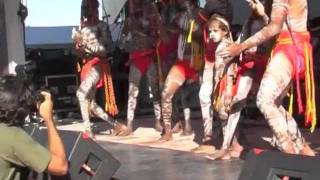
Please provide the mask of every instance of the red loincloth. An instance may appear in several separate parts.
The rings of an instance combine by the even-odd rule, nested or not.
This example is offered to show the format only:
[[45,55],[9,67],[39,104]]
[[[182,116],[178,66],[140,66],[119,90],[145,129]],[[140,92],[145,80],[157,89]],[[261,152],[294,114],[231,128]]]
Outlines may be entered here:
[[131,63],[140,71],[142,75],[144,75],[152,61],[152,57],[153,59],[155,55],[155,51],[152,49],[145,49],[143,50],[137,50],[130,53]]
[[[86,77],[87,73],[92,69],[92,67],[96,65],[101,66],[108,65],[103,61],[105,60],[98,58],[100,57],[95,57],[92,59],[87,61],[84,65],[81,70],[81,72],[80,77],[82,82]],[[100,78],[96,85],[96,88],[99,88],[103,86],[104,85],[103,80],[104,79],[100,77]],[[102,67],[101,69],[103,69]]]
[[197,71],[190,66],[190,61],[188,60],[177,60],[176,64],[175,64],[176,66],[185,77],[187,79],[191,79],[196,80],[198,79],[198,75]]
[[[279,35],[275,46],[272,53],[271,58],[275,56],[278,53],[282,53],[286,55],[292,64],[293,68],[293,77],[296,81],[297,92],[299,113],[303,113],[303,108],[301,95],[300,88],[300,79],[304,77],[305,79],[306,105],[305,116],[305,123],[309,124],[311,123],[313,131],[316,123],[316,115],[314,82],[313,61],[312,47],[310,43],[310,36],[309,32],[292,32],[292,37],[291,36],[290,32],[286,31],[282,31]],[[292,38],[295,40],[293,42]]]
[[178,47],[178,40],[179,34],[176,34],[171,37],[169,42],[160,41],[158,47],[157,45],[157,50],[159,54],[160,59],[165,63],[169,63],[166,61],[169,61],[168,56],[170,54],[173,52],[176,52]]

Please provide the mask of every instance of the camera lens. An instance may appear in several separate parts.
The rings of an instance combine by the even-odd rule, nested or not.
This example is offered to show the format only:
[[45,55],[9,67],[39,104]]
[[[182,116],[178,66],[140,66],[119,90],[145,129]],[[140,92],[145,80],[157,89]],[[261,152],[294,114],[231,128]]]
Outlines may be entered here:
[[34,98],[36,103],[43,103],[45,99],[43,95],[42,96],[41,91],[37,91],[35,94]]

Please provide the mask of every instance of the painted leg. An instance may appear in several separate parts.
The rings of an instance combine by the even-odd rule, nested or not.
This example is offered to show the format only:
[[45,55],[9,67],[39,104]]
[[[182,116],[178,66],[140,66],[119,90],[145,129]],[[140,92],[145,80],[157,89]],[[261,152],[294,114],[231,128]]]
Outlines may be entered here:
[[163,128],[161,124],[161,107],[159,102],[154,102],[154,106],[155,122],[155,129],[160,132],[162,132]]
[[245,105],[247,96],[251,88],[253,81],[252,77],[251,76],[248,71],[244,76],[243,75],[239,81],[239,84],[237,93],[234,98],[232,103],[231,112],[228,118],[227,124],[224,128],[223,140],[222,149],[229,149],[230,145],[235,133],[236,128],[240,119],[241,113],[242,110]]
[[201,108],[203,122],[204,130],[204,136],[205,141],[210,141],[212,134],[212,126],[213,116],[211,98],[212,93],[213,89],[213,69],[214,63],[206,62],[205,65],[203,74],[202,79],[202,81],[199,93],[199,97]]
[[137,102],[137,98],[139,91],[139,90],[138,86],[134,83],[130,82],[129,85],[128,97],[127,114],[127,124],[128,130],[132,132],[133,128],[133,126],[134,114]]
[[81,83],[78,89],[76,94],[79,102],[82,118],[84,122],[83,125],[84,136],[93,137],[90,120],[89,113],[89,104],[91,100],[95,97],[96,84],[100,78],[100,68],[96,66],[94,66],[88,73],[85,78]]
[[109,125],[114,126],[115,123],[114,122],[113,118],[108,115],[95,101],[96,100],[92,100],[90,104],[90,108],[91,112],[92,112],[98,117],[107,122]]
[[113,127],[114,131],[113,135],[127,135],[128,131],[127,127],[121,123],[118,122],[113,120],[114,119],[110,117],[95,101],[91,101],[91,106],[90,110],[97,116],[105,121]]
[[162,92],[162,112],[164,124],[165,125],[164,134],[160,140],[163,141],[168,141],[172,139],[171,123],[172,109],[172,99],[174,95],[179,88],[183,83],[185,79],[183,75],[180,71],[179,69],[174,66],[173,66],[170,71],[167,77],[165,82],[164,89]]
[[129,81],[128,99],[127,112],[127,121],[128,133],[130,134],[133,130],[133,123],[135,110],[137,102],[137,97],[139,93],[139,85],[141,77],[142,76],[139,70],[133,65],[130,66]]
[[185,136],[190,135],[193,133],[192,130],[191,122],[191,118],[190,99],[188,98],[193,98],[190,96],[192,96],[195,90],[195,88],[194,84],[186,84],[182,87],[181,92],[181,104],[183,108],[184,121],[184,125],[182,134],[181,135]]
[[192,134],[191,119],[191,109],[189,108],[184,108],[183,112],[184,110],[184,114],[185,124],[182,134],[182,135],[187,136]]
[[288,132],[292,141],[294,142],[294,145],[295,151],[299,152],[299,154],[311,156],[315,156],[315,153],[311,148],[307,142],[306,142],[297,126],[296,122],[292,116],[287,112],[283,106],[280,106],[280,111],[286,116],[287,120],[287,124]]
[[182,88],[180,88],[176,93],[173,98],[172,101],[172,122],[175,123],[174,127],[172,129],[172,133],[181,133],[183,130],[182,120],[180,118],[179,104],[179,100],[181,100],[181,94]]
[[288,86],[291,80],[291,70],[289,65],[284,62],[285,57],[281,56],[275,56],[268,65],[265,73],[261,82],[260,88],[258,92],[257,99],[257,105],[260,110],[265,117],[273,132],[277,140],[279,149],[284,152],[293,154],[297,153],[294,148],[294,144],[290,137],[287,127],[286,118],[281,112],[279,108],[280,104],[276,101],[285,90]]
[[158,80],[156,65],[153,62],[149,67],[147,72],[146,75],[148,80],[149,86],[149,94],[153,102],[154,111],[155,119],[155,128],[156,130],[161,132],[163,128],[162,129],[161,122],[161,114],[160,97],[160,88]]

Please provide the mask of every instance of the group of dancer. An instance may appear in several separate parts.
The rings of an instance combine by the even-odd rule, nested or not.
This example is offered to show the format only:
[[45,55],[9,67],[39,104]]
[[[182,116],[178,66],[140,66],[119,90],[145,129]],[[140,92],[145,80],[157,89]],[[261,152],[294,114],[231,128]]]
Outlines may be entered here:
[[[106,54],[107,43],[105,25],[98,18],[98,0],[82,0],[81,25],[80,30],[74,30],[72,36],[82,61],[81,78],[81,84],[77,92],[82,116],[84,121],[84,136],[94,138],[89,121],[91,115],[96,115],[114,127],[114,135],[125,136],[132,134],[134,116],[141,77],[146,75],[155,115],[155,129],[162,132],[159,142],[172,140],[173,136],[172,120],[179,113],[175,99],[178,92],[182,94],[181,98],[185,120],[183,129],[184,135],[192,132],[190,121],[190,106],[185,99],[186,90],[189,84],[200,82],[199,96],[203,121],[204,137],[201,144],[194,152],[206,152],[206,145],[211,143],[213,132],[212,124],[214,119],[222,122],[223,142],[219,152],[208,156],[209,159],[229,159],[233,157],[238,157],[243,149],[237,140],[236,131],[240,116],[248,95],[253,86],[257,86],[257,106],[264,116],[271,128],[278,148],[285,153],[300,154],[314,156],[314,152],[302,136],[293,117],[281,104],[288,91],[294,89],[297,96],[300,113],[304,112],[307,123],[314,129],[316,120],[312,54],[312,48],[310,44],[310,36],[307,30],[307,0],[247,0],[253,12],[245,22],[238,38],[234,42],[229,19],[226,15],[209,12],[199,8],[196,0],[164,0],[157,2],[150,0],[128,0],[129,14],[124,27],[122,41],[127,44],[129,55],[129,60],[126,65],[130,66],[127,114],[127,126],[116,121],[112,118],[118,113],[113,90],[110,67]],[[95,103],[95,92],[98,87],[104,87],[106,99],[105,111]],[[305,78],[306,105],[303,106],[299,80]]]

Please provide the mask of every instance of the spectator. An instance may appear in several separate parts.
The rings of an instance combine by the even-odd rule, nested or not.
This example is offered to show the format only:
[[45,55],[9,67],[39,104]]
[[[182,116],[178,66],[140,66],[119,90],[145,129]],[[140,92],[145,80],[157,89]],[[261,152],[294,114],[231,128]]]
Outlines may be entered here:
[[27,116],[34,102],[33,94],[28,86],[13,76],[2,76],[0,79],[0,179],[6,179],[10,180],[23,179],[23,173],[22,169],[27,168],[30,170],[40,173],[46,171],[50,174],[55,175],[65,175],[67,172],[68,166],[63,144],[58,134],[53,121],[52,114],[52,106],[53,106],[50,93],[46,92],[40,92],[44,98],[44,102],[36,104],[40,114],[43,118],[48,130],[49,151],[31,138],[21,127],[23,126],[25,117]]

